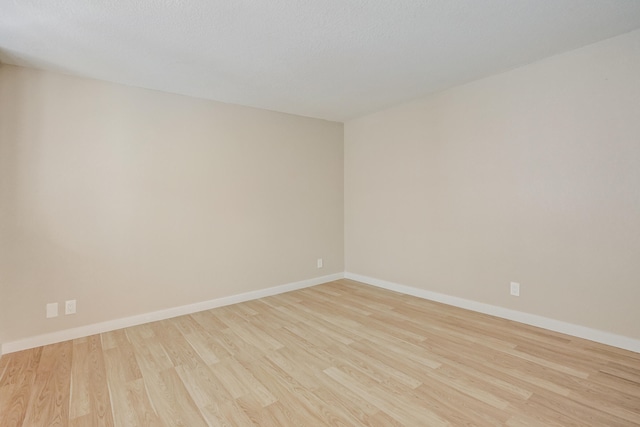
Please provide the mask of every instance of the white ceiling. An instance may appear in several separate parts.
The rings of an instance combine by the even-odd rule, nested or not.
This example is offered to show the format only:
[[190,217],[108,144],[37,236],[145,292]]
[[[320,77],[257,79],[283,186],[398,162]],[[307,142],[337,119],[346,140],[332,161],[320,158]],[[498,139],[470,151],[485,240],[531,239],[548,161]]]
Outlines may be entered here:
[[34,67],[130,85],[307,116],[341,121],[639,28],[640,28],[640,0],[92,0],[0,0],[0,62]]

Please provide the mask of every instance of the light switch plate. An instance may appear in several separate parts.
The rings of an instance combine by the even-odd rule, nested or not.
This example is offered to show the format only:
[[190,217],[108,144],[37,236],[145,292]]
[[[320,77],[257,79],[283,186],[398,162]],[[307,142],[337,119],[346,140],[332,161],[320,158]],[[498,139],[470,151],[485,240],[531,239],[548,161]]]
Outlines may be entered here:
[[49,318],[57,317],[58,315],[58,303],[48,303],[46,306],[46,317]]

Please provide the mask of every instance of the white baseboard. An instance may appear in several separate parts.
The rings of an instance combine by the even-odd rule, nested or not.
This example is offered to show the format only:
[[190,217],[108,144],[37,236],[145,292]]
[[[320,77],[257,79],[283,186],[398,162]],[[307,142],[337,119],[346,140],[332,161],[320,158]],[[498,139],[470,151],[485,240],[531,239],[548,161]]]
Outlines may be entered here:
[[5,343],[0,346],[0,355],[64,341],[83,337],[179,316],[283,293],[345,278],[382,288],[446,304],[507,319],[628,350],[640,353],[640,340],[540,316],[426,290],[347,272],[329,275],[273,287],[167,309],[50,333]]
[[0,348],[0,355],[37,347],[83,337],[147,323],[202,311],[279,294],[325,283],[344,278],[343,272],[268,288],[191,304],[123,318],[73,328],[40,335],[2,344]]
[[561,333],[640,353],[640,340],[565,322],[540,316],[461,298],[395,283],[352,273],[346,272],[343,277],[382,288],[458,307],[526,324]]

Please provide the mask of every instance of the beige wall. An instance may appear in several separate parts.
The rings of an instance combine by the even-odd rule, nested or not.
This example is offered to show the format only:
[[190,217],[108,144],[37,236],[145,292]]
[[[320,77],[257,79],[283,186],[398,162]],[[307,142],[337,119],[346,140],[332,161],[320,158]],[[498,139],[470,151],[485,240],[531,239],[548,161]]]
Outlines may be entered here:
[[[345,126],[345,237],[346,271],[353,273],[526,312],[640,339],[640,82],[640,31],[609,40],[441,93],[434,96],[347,122]],[[521,297],[509,297],[509,281],[521,282]]]
[[[1,307],[0,343],[45,333],[284,284],[343,271],[343,124],[188,98],[10,66],[0,66],[0,265]],[[45,320],[45,304],[75,298],[78,302],[78,315]],[[324,269],[316,269],[316,258],[324,258]]]
[[[640,338],[640,157],[640,32],[635,32],[349,122],[344,131],[340,124],[143,90],[10,66],[0,66],[0,343],[344,271],[351,272]],[[44,319],[45,303],[78,299],[78,315]],[[522,297],[508,295],[509,280],[522,283]],[[317,257],[324,257],[325,268],[316,270]],[[343,211],[343,165],[345,172]]]

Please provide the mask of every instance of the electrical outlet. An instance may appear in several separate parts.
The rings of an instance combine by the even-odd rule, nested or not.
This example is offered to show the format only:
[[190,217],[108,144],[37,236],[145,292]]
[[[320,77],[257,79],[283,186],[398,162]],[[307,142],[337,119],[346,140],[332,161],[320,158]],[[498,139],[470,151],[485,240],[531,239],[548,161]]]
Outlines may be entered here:
[[50,318],[57,317],[58,315],[58,303],[49,303],[47,304],[46,305],[46,318]]
[[65,315],[75,314],[76,312],[76,301],[75,299],[73,300],[67,300],[65,303]]
[[323,260],[322,258],[318,258],[317,261],[317,266],[318,270],[319,268],[323,268]]
[[520,284],[515,282],[510,282],[510,294],[513,296],[520,296]]

